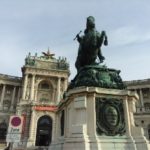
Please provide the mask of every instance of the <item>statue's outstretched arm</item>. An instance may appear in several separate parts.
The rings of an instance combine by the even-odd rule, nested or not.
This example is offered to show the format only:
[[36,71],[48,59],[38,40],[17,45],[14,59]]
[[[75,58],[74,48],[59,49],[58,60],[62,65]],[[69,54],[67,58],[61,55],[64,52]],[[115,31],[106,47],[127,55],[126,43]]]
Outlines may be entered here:
[[82,31],[80,31],[73,40],[76,40],[77,39],[80,44],[82,38],[79,36]]
[[77,34],[77,41],[80,43],[82,39],[83,38],[78,35],[80,34]]

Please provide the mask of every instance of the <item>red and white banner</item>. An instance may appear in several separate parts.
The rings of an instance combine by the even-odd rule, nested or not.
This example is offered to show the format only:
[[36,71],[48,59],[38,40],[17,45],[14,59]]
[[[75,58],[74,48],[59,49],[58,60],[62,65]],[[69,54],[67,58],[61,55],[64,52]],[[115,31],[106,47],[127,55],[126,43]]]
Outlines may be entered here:
[[58,107],[57,109],[57,106],[34,106],[34,108],[32,109],[39,111],[50,111],[54,112],[57,111]]

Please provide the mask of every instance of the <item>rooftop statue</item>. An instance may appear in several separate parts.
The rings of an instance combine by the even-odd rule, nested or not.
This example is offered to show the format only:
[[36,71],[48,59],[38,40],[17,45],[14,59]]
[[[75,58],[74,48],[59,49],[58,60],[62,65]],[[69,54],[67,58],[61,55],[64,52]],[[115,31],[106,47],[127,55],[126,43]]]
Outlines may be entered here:
[[42,52],[45,58],[50,59],[54,59],[55,54],[50,53],[49,47],[47,52]]
[[103,31],[100,33],[96,30],[95,25],[95,21],[94,17],[90,16],[87,19],[86,26],[86,30],[85,28],[84,34],[83,36],[79,36],[79,35],[81,32],[78,34],[77,35],[75,39],[77,38],[78,42],[79,42],[79,46],[77,59],[75,65],[78,71],[83,67],[87,65],[91,65],[95,64],[96,58],[98,57],[101,63],[103,62],[105,58],[104,57],[102,54],[101,49],[102,44],[106,45],[108,44],[107,39],[107,37],[105,31]]

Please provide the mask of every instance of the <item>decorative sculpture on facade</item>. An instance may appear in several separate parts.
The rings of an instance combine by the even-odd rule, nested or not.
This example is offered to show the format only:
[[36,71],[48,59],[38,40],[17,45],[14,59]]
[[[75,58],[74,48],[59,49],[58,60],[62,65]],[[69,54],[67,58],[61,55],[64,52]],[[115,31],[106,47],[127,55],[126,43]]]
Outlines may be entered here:
[[69,69],[69,65],[66,58],[62,57],[59,57],[58,62],[58,67],[59,69],[63,69],[64,70]]
[[47,52],[42,52],[43,55],[44,53],[44,58],[49,59],[54,59],[55,54],[51,54],[49,49],[49,47]]
[[[54,54],[52,54],[49,49],[49,47],[47,51],[48,52],[42,52],[43,55],[42,56],[38,56],[36,52],[34,56],[31,56],[31,55],[30,51],[27,57],[26,55],[25,61],[25,65],[30,66],[39,67],[48,68],[48,67],[53,69],[68,70],[69,68],[69,63],[68,63],[66,58],[64,57],[59,57],[57,60],[54,56],[56,55]],[[46,63],[48,64],[43,64],[41,61],[41,60]]]
[[25,59],[25,65],[27,65],[34,66],[35,64],[35,58],[34,60],[31,56],[31,54],[30,51],[28,55]]

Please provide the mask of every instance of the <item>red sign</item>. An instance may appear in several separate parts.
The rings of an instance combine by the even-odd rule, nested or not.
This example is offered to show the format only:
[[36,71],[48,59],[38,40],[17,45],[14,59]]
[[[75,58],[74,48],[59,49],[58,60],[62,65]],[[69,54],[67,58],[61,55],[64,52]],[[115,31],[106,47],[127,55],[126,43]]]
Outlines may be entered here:
[[55,106],[34,106],[34,108],[32,109],[39,111],[50,111],[54,112],[57,111],[57,107]]
[[22,114],[23,120],[23,121],[22,134],[26,133],[25,132],[26,120],[26,114]]
[[16,116],[14,117],[13,117],[11,121],[11,125],[15,127],[20,126],[21,122],[21,118],[17,116]]

